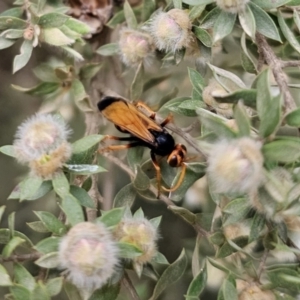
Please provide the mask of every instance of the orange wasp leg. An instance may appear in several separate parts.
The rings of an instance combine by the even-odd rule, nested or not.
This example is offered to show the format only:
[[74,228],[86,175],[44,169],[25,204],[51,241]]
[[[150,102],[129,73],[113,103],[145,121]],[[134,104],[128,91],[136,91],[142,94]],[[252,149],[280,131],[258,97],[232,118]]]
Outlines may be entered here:
[[181,173],[179,178],[177,182],[174,186],[169,189],[164,187],[162,187],[163,190],[168,192],[172,192],[179,188],[179,187],[182,183],[186,172],[186,164],[182,163],[181,167],[182,167]]
[[[144,103],[140,101],[138,101],[135,105],[137,108],[143,111],[143,110],[149,115],[148,117],[154,120],[156,115],[156,113]],[[160,125],[160,126],[164,127],[166,125],[170,122],[173,121],[173,115],[170,113],[167,117]]]
[[[136,141],[131,143],[123,145],[111,145],[104,148],[98,150],[98,152],[104,152],[114,150],[112,151],[117,150],[127,149],[130,148],[140,146],[140,142]],[[123,141],[132,141],[137,139],[134,137],[118,137],[114,136],[106,135],[102,141],[107,139]]]
[[157,198],[159,198],[161,190],[161,176],[160,167],[158,163],[155,155],[153,151],[154,150],[151,150],[150,155],[151,155],[151,159],[154,167],[156,171],[157,185],[157,190],[158,190],[157,194]]

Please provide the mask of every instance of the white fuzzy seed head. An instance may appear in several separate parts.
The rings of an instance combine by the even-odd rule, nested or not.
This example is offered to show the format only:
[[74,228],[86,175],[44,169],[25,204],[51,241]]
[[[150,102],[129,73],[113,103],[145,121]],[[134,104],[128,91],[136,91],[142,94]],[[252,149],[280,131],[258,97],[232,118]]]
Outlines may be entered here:
[[218,7],[224,11],[232,13],[237,13],[245,10],[246,6],[249,1],[250,0],[216,0],[216,3]]
[[170,51],[174,52],[177,50],[188,47],[193,39],[192,35],[191,30],[192,25],[189,19],[187,12],[180,9],[173,9],[169,11],[157,13],[153,18],[150,24],[150,28],[149,29],[157,48],[160,50]]
[[115,238],[119,241],[131,244],[135,246],[142,251],[141,255],[134,258],[134,262],[141,264],[147,263],[153,258],[156,253],[156,243],[158,236],[157,230],[147,219],[143,218],[137,219],[125,219],[121,221],[115,230],[114,233]]
[[71,156],[71,145],[66,141],[71,132],[67,127],[63,120],[61,120],[58,116],[54,116],[49,114],[45,115],[39,114],[41,115],[36,115],[27,120],[20,125],[17,131],[14,142],[14,150],[18,161],[29,166],[33,174],[46,179],[51,178],[55,173]]
[[262,184],[263,158],[260,150],[261,144],[251,138],[245,137],[234,140],[224,140],[216,143],[208,158],[207,175],[213,191],[217,193],[233,193],[244,194],[255,190]]
[[119,47],[121,52],[121,57],[124,64],[128,66],[136,65],[148,58],[153,54],[154,48],[152,37],[147,33],[142,32],[126,28],[120,31]]
[[88,222],[83,222],[74,226],[61,241],[59,249],[59,259],[61,268],[67,269],[68,274],[67,278],[77,287],[91,293],[95,290],[103,286],[113,274],[118,262],[117,255],[117,247],[110,233],[105,226],[100,223],[95,224]]

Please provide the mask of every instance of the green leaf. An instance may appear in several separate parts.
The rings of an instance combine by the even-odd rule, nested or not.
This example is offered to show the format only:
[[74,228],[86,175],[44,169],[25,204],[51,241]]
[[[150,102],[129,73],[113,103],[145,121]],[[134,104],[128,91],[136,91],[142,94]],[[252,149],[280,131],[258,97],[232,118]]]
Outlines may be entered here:
[[23,7],[15,7],[17,8],[12,8],[4,11],[2,12],[1,12],[0,16],[7,16],[14,17],[18,18],[23,16],[22,15],[24,11]]
[[152,225],[157,229],[158,228],[162,218],[162,216],[158,216],[158,217],[153,218],[149,220]]
[[238,300],[238,294],[235,286],[227,279],[223,282],[223,283],[220,290],[219,291],[218,296],[218,300]]
[[257,82],[257,110],[259,118],[260,118],[259,133],[261,137],[267,137],[271,135],[275,130],[279,124],[280,120],[281,112],[281,97],[272,97],[271,94],[269,80],[269,69],[265,69],[258,77]]
[[190,9],[189,14],[189,18],[192,22],[193,21],[201,16],[202,13],[205,9],[205,5],[197,5],[191,8],[193,9]]
[[15,157],[14,148],[14,146],[10,145],[7,145],[0,147],[0,152],[8,156]]
[[182,108],[180,108],[180,105],[184,102],[192,99],[189,97],[178,97],[166,103],[163,107],[164,108],[165,108],[176,113],[187,116],[191,116],[192,117],[196,115],[195,111],[190,109]]
[[123,23],[125,21],[124,10],[122,10],[118,12],[113,15],[113,16],[106,25],[107,26],[113,29],[119,24]]
[[0,31],[3,31],[7,29],[24,29],[28,26],[27,22],[21,19],[15,17],[9,16],[0,16]]
[[57,295],[61,292],[63,284],[64,278],[65,277],[55,277],[57,278],[52,278],[47,281],[46,283],[46,287],[49,294],[53,297]]
[[33,48],[32,42],[28,40],[24,40],[24,41],[21,46],[19,55],[15,56],[13,64],[13,73],[15,73],[24,67],[28,62],[31,56]]
[[204,5],[209,4],[214,2],[214,0],[183,0],[182,2],[184,3],[192,6],[197,5]]
[[40,281],[38,281],[32,294],[32,300],[41,300],[39,299],[47,300],[51,300],[50,294],[49,293],[45,285]]
[[68,55],[69,56],[73,58],[77,61],[83,61],[84,59],[82,55],[78,52],[74,50],[74,49],[67,46],[61,46],[60,48],[64,50]]
[[39,221],[35,221],[37,222],[32,222],[26,223],[31,229],[37,232],[43,233],[47,233],[51,231],[47,229],[43,222]]
[[216,7],[211,10],[203,19],[200,23],[201,24],[201,28],[205,29],[209,29],[214,27],[214,25],[216,22],[218,18],[222,11],[217,5]]
[[13,299],[16,300],[32,300],[30,291],[22,285],[15,284],[9,288],[10,292],[13,296]]
[[179,280],[184,273],[187,265],[187,259],[184,248],[176,261],[167,267],[167,268],[162,274],[155,286],[153,293],[150,299],[153,300],[157,299],[162,292],[170,285],[174,283]]
[[68,281],[64,281],[64,290],[67,295],[69,300],[82,300],[82,296],[81,298],[80,293],[76,287],[69,282]]
[[300,290],[299,274],[298,272],[294,270],[289,268],[280,267],[273,270],[268,271],[267,274],[268,277],[274,287],[279,288],[287,289],[289,291],[299,292]]
[[40,188],[43,182],[43,179],[39,177],[33,176],[29,176],[19,184],[20,201],[26,200],[28,198],[32,198],[37,192]]
[[189,78],[194,89],[201,95],[204,88],[205,84],[204,79],[200,73],[193,69],[189,68],[188,69]]
[[248,4],[251,9],[255,19],[256,24],[256,28],[258,32],[269,38],[277,41],[282,42],[281,38],[276,25],[270,16],[260,7],[252,2]]
[[38,242],[34,247],[37,251],[43,254],[45,254],[58,251],[59,244],[61,240],[61,239],[57,237],[52,236],[47,238],[46,238]]
[[223,119],[217,115],[212,113],[207,110],[200,108],[196,110],[196,111],[199,116],[200,120],[206,128],[210,131],[211,131],[221,138],[226,138],[224,137],[231,138],[235,138],[236,134],[225,124]]
[[22,265],[18,263],[14,263],[13,272],[14,270],[14,278],[16,282],[17,283],[27,288],[28,290],[33,291],[35,284],[36,283],[34,278],[26,268]]
[[17,40],[12,40],[4,38],[0,36],[0,50],[8,48],[12,46],[16,41]]
[[144,80],[144,69],[142,61],[138,66],[136,70],[135,75],[130,88],[130,99],[133,101],[135,101],[139,99],[143,92]]
[[239,19],[239,21],[242,27],[246,34],[250,36],[253,40],[255,40],[256,26],[255,19],[251,10],[249,6],[247,4],[245,8],[245,9],[240,11],[238,15]]
[[95,174],[103,172],[106,172],[107,170],[100,166],[96,165],[81,164],[79,165],[71,165],[69,164],[65,166],[70,172],[79,175],[88,175]]
[[137,166],[141,163],[143,157],[144,151],[144,147],[134,147],[129,149],[128,148],[127,156],[127,160],[130,167],[131,168],[135,170],[136,170]]
[[86,64],[82,67],[81,67],[80,71],[79,76],[81,80],[87,80],[91,79],[99,72],[103,65],[102,63],[90,63]]
[[126,206],[131,207],[135,199],[136,195],[136,191],[132,183],[131,183],[127,185],[120,190],[119,191],[115,197],[113,207],[118,208],[116,207],[121,207]]
[[250,243],[257,240],[261,235],[266,223],[266,221],[265,217],[257,212],[256,212],[253,218],[251,223],[251,227],[249,237],[249,243]]
[[[300,108],[299,108],[297,109],[296,109],[291,112],[285,116],[286,123],[290,126],[296,127],[300,127]],[[1,147],[0,150],[1,152]]]
[[251,107],[252,108],[256,108],[256,105],[257,91],[253,89],[249,89],[247,90],[239,90],[230,94],[224,95],[217,95],[213,94],[214,99],[222,103],[230,103],[234,104],[238,103],[239,100],[243,100],[243,103],[247,106]]
[[2,218],[2,217],[5,210],[6,206],[2,205],[1,207],[0,205],[0,223]]
[[137,166],[136,171],[136,173],[133,181],[133,185],[136,189],[141,190],[146,190],[148,189],[150,185],[150,181],[149,177],[145,174],[141,168],[141,166]]
[[104,137],[103,135],[93,134],[94,135],[89,135],[82,138],[78,140],[72,144],[72,153],[75,154],[76,154],[87,151],[88,150],[99,143],[103,138]]
[[207,258],[211,265],[216,268],[226,273],[230,273],[230,270],[228,269],[217,261],[209,257]]
[[279,9],[278,14],[278,21],[283,34],[293,48],[299,53],[300,53],[300,45],[294,34],[285,21],[283,17],[283,15]]
[[35,264],[43,268],[55,268],[59,267],[59,257],[58,252],[51,252],[53,253],[49,253],[41,257],[37,260],[36,259]]
[[[120,287],[121,287],[120,283],[116,283],[118,284],[109,284],[104,286],[100,289],[96,290],[88,300],[101,300],[99,299],[108,300],[116,300],[120,292]],[[73,300],[73,298],[71,299]]]
[[41,41],[42,41],[54,46],[64,46],[72,44],[76,41],[75,40],[70,38],[61,31],[60,29],[56,28],[43,28],[41,31],[40,37]]
[[34,212],[48,230],[53,233],[60,236],[66,233],[67,229],[65,225],[52,214],[48,212],[44,211],[36,211]]
[[132,29],[137,29],[138,24],[134,13],[130,5],[127,0],[124,3],[124,13],[126,21],[128,27]]
[[234,118],[237,124],[239,131],[239,136],[250,136],[251,128],[250,120],[246,110],[242,102],[240,100],[237,105],[234,108]]
[[15,236],[5,245],[2,252],[2,256],[5,258],[9,257],[16,248],[25,242],[25,240],[17,236]]
[[195,35],[199,40],[201,42],[207,47],[212,47],[212,40],[210,35],[209,34],[206,30],[199,27],[194,26],[193,29],[193,31]]
[[289,138],[291,139],[286,139],[276,140],[272,142],[265,144],[262,149],[262,152],[266,160],[270,161],[274,161],[286,163],[292,163],[296,161],[300,158],[300,141],[293,139]]
[[243,33],[241,39],[241,45],[243,52],[241,53],[242,65],[245,71],[256,74],[257,73],[256,66],[256,65],[248,51],[248,49],[246,43],[246,35],[247,34]]
[[169,265],[169,263],[165,256],[162,253],[158,252],[156,254],[151,260],[152,263],[163,264]]
[[89,97],[86,92],[84,86],[81,81],[77,79],[73,79],[71,87],[71,92],[74,98],[74,100],[79,109],[85,112],[91,112],[92,110],[89,100]]
[[78,200],[81,205],[87,207],[92,208],[96,208],[96,205],[92,199],[86,191],[82,188],[77,186],[71,185],[70,189],[70,193]]
[[70,194],[69,193],[70,187],[68,180],[63,172],[58,172],[52,180],[53,187],[56,193],[62,198],[66,195]]
[[[88,34],[91,30],[91,29],[88,25],[83,22],[79,21],[78,19],[72,18],[68,18],[66,22],[64,23],[65,25],[66,26],[73,31],[74,31],[82,35]],[[57,25],[56,27],[58,27]]]
[[66,215],[71,225],[73,226],[79,223],[84,222],[84,216],[82,208],[79,202],[75,197],[70,194],[66,194],[62,199],[62,209]]
[[133,245],[128,243],[118,242],[117,245],[119,249],[119,251],[118,253],[120,258],[131,259],[132,259],[139,256],[143,253],[140,249]]
[[2,37],[6,39],[18,39],[22,37],[23,37],[24,31],[23,29],[9,29],[1,33],[1,37]]
[[215,43],[228,35],[232,32],[236,19],[236,14],[233,14],[225,11],[221,11],[214,25],[213,30],[213,43]]
[[244,219],[251,209],[251,205],[249,203],[248,199],[243,198],[239,198],[229,202],[224,208],[223,211],[227,214],[226,219],[223,226],[227,225],[232,224]]
[[43,82],[38,85],[34,87],[30,88],[24,88],[20,86],[12,84],[12,87],[17,90],[25,93],[31,95],[37,96],[41,96],[53,93],[55,91],[60,87],[61,87],[61,84],[57,82]]
[[102,223],[107,227],[111,227],[117,225],[122,219],[124,215],[125,210],[124,207],[119,207],[121,208],[115,208],[108,211],[102,211],[102,216],[97,218],[97,222],[101,222]]
[[198,299],[201,293],[204,289],[207,281],[207,270],[206,263],[204,267],[204,268],[199,271],[199,272],[193,279],[189,286],[186,297],[186,300],[191,300]]
[[149,19],[152,14],[155,10],[156,6],[156,4],[154,0],[145,0],[143,1],[142,12],[142,20],[145,21]]
[[287,3],[290,5],[289,0],[252,0],[253,2],[261,8],[266,10],[270,10],[270,9],[279,7]]
[[8,273],[5,268],[1,265],[0,266],[0,286],[11,286],[13,284]]
[[42,27],[43,28],[48,28],[57,27],[57,28],[63,25],[70,17],[64,14],[56,13],[53,12],[49,13],[42,15],[39,19],[38,25]]
[[180,0],[172,0],[174,6],[175,7],[173,8],[182,9],[182,1]]

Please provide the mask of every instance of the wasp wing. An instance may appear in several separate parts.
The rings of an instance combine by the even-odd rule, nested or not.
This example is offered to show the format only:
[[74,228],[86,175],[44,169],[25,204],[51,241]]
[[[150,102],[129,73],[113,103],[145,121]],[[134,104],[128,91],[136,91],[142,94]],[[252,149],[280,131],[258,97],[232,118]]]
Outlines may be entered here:
[[110,121],[121,128],[123,130],[127,131],[131,134],[148,143],[154,145],[155,139],[149,130],[152,129],[158,131],[162,131],[162,128],[151,119],[137,110],[135,106],[122,99],[115,99],[108,104],[103,105],[103,109],[100,109],[101,113]]

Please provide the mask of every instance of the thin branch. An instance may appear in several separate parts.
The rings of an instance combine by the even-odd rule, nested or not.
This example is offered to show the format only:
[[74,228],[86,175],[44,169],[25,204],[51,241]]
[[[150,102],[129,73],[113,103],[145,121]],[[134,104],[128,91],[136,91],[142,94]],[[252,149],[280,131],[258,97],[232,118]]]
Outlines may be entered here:
[[92,185],[89,191],[88,192],[89,195],[93,201],[94,205],[95,208],[86,208],[87,220],[91,222],[95,220],[97,217],[97,209],[98,203],[102,203],[103,201],[103,199],[99,192],[97,182],[97,175],[92,175],[91,177],[92,181]]
[[259,54],[263,56],[265,61],[270,67],[273,73],[275,79],[283,95],[284,99],[284,106],[285,114],[295,109],[296,105],[288,87],[286,76],[282,69],[282,62],[275,54],[272,49],[267,42],[266,38],[261,34],[257,32],[256,34],[256,38]]
[[300,67],[300,61],[296,61],[298,60],[294,61],[281,61],[281,66],[282,68],[291,67]]
[[0,257],[0,263],[9,262],[18,262],[31,261],[36,260],[42,256],[42,254],[38,252],[33,253],[18,255],[12,255],[6,258]]
[[259,282],[261,277],[261,276],[264,269],[265,265],[269,252],[269,250],[267,249],[265,249],[264,253],[261,259],[257,272],[257,278]]
[[140,298],[135,289],[134,285],[132,283],[130,278],[126,272],[124,272],[124,275],[121,281],[121,282],[128,291],[130,294],[132,299],[135,300],[140,300]]

